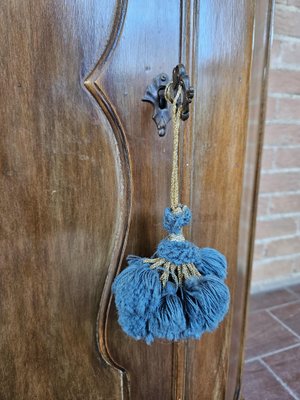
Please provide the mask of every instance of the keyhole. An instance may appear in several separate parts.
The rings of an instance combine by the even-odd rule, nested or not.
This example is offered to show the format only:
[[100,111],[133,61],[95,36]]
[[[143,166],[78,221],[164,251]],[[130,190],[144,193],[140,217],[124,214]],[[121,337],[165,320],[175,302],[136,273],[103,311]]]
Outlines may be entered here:
[[165,86],[161,86],[158,90],[158,104],[160,109],[164,109],[167,108],[167,102],[165,98],[164,91],[165,93]]

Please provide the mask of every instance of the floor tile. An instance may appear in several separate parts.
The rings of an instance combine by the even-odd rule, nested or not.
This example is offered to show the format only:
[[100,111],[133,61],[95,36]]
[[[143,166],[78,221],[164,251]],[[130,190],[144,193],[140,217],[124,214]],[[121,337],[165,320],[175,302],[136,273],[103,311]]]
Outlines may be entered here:
[[294,301],[299,298],[296,293],[293,293],[285,289],[279,289],[277,290],[260,293],[255,294],[250,297],[249,308],[250,312],[264,309]]
[[281,320],[286,325],[300,336],[300,300],[299,302],[282,306],[271,311],[271,313]]
[[246,364],[244,368],[243,382],[242,389],[242,393],[245,400],[292,400],[293,398],[268,370],[265,366],[258,361],[254,361]]
[[290,290],[299,296],[300,296],[300,284],[296,284],[298,285],[293,285],[288,287],[289,291]]
[[246,360],[255,357],[260,356],[266,353],[272,352],[280,349],[300,342],[298,338],[286,329],[270,315],[265,311],[257,311],[259,312],[249,314],[248,325],[248,333],[246,339]]
[[288,385],[293,392],[300,397],[300,344],[299,347],[284,351],[274,355],[270,356],[264,358],[264,360],[269,366],[284,383]]

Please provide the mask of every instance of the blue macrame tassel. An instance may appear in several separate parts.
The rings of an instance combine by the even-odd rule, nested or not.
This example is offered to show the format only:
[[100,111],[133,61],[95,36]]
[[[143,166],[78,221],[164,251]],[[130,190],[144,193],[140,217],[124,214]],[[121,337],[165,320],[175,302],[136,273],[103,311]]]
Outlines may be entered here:
[[204,332],[210,332],[216,329],[228,311],[230,298],[230,294],[228,288],[224,282],[227,270],[226,259],[220,252],[211,248],[200,248],[190,242],[185,240],[182,234],[182,227],[189,224],[191,217],[191,212],[187,206],[183,206],[175,212],[167,208],[164,217],[164,226],[170,234],[160,242],[154,257],[149,259],[133,256],[127,257],[128,265],[116,278],[112,287],[118,312],[120,325],[128,335],[138,340],[145,340],[149,345],[155,339],[177,340],[191,338],[199,339]]
[[[185,239],[182,233],[182,228],[190,223],[192,215],[188,207],[179,204],[179,135],[181,106],[177,105],[183,92],[179,84],[177,95],[172,99],[174,132],[173,159],[171,185],[171,208],[165,208],[163,226],[170,234],[159,243],[154,258],[144,258],[133,256],[127,258],[128,266],[116,278],[112,286],[119,318],[119,322],[125,333],[137,340],[143,340],[150,344],[156,339],[178,340],[192,338],[199,339],[204,332],[210,332],[216,329],[228,311],[230,298],[230,293],[224,282],[227,272],[227,265],[225,257],[215,249],[209,248],[200,248]],[[169,100],[167,88],[165,97]]]

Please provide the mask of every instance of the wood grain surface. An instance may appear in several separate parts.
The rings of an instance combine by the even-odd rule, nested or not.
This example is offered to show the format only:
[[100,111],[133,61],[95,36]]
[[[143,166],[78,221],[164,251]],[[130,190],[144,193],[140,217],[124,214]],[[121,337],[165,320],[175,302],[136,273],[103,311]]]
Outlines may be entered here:
[[[164,1],[114,0],[91,1],[69,0],[8,0],[0,6],[0,56],[2,91],[0,99],[0,191],[0,274],[0,399],[49,400],[89,399],[178,400],[230,400],[238,395],[242,358],[242,346],[233,346],[236,337],[241,344],[244,333],[246,300],[250,271],[251,237],[257,179],[251,179],[245,196],[244,169],[249,141],[249,99],[255,7],[255,0],[168,0]],[[185,63],[196,93],[189,120],[183,125],[182,184],[182,200],[193,209],[193,226],[186,231],[186,236],[200,246],[214,246],[227,256],[229,264],[228,282],[233,300],[230,314],[215,333],[204,335],[202,340],[179,343],[157,342],[151,346],[132,340],[123,333],[118,325],[110,290],[112,279],[124,264],[124,256],[131,254],[150,256],[164,233],[161,222],[164,207],[168,206],[172,145],[170,126],[165,137],[159,137],[152,119],[152,106],[141,101],[147,86],[161,71],[169,74],[179,61]],[[262,72],[266,64],[267,42],[256,40],[263,50],[258,55],[256,90],[264,98]],[[260,145],[261,129],[252,129],[253,160],[246,165],[252,177],[257,176],[257,156]],[[269,2],[263,0],[260,37],[268,38]],[[252,119],[261,125],[261,101]],[[244,215],[247,219],[246,230],[239,224]],[[240,246],[243,240],[249,245],[243,253]],[[243,214],[244,205],[250,205],[250,213]]]
[[105,0],[100,7],[98,1],[8,1],[1,4],[1,42],[0,49],[2,90],[0,111],[1,129],[1,184],[1,281],[0,295],[1,333],[0,352],[1,356],[0,399],[121,399],[120,373],[101,359],[97,350],[96,327],[99,300],[103,291],[109,267],[121,253],[114,245],[120,234],[120,216],[126,200],[126,193],[121,190],[123,175],[122,162],[115,132],[102,111],[81,84],[105,49],[105,42],[110,38],[114,23],[115,3]]

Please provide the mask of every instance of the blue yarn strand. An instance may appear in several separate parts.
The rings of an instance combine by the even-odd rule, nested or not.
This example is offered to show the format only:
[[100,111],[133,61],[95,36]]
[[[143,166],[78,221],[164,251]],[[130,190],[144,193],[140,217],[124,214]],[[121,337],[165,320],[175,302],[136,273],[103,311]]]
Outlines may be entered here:
[[209,275],[211,274],[216,276],[221,279],[225,279],[227,275],[227,262],[225,256],[221,253],[215,249],[211,248],[200,248],[199,251],[199,257],[195,264],[201,274],[205,275]]

